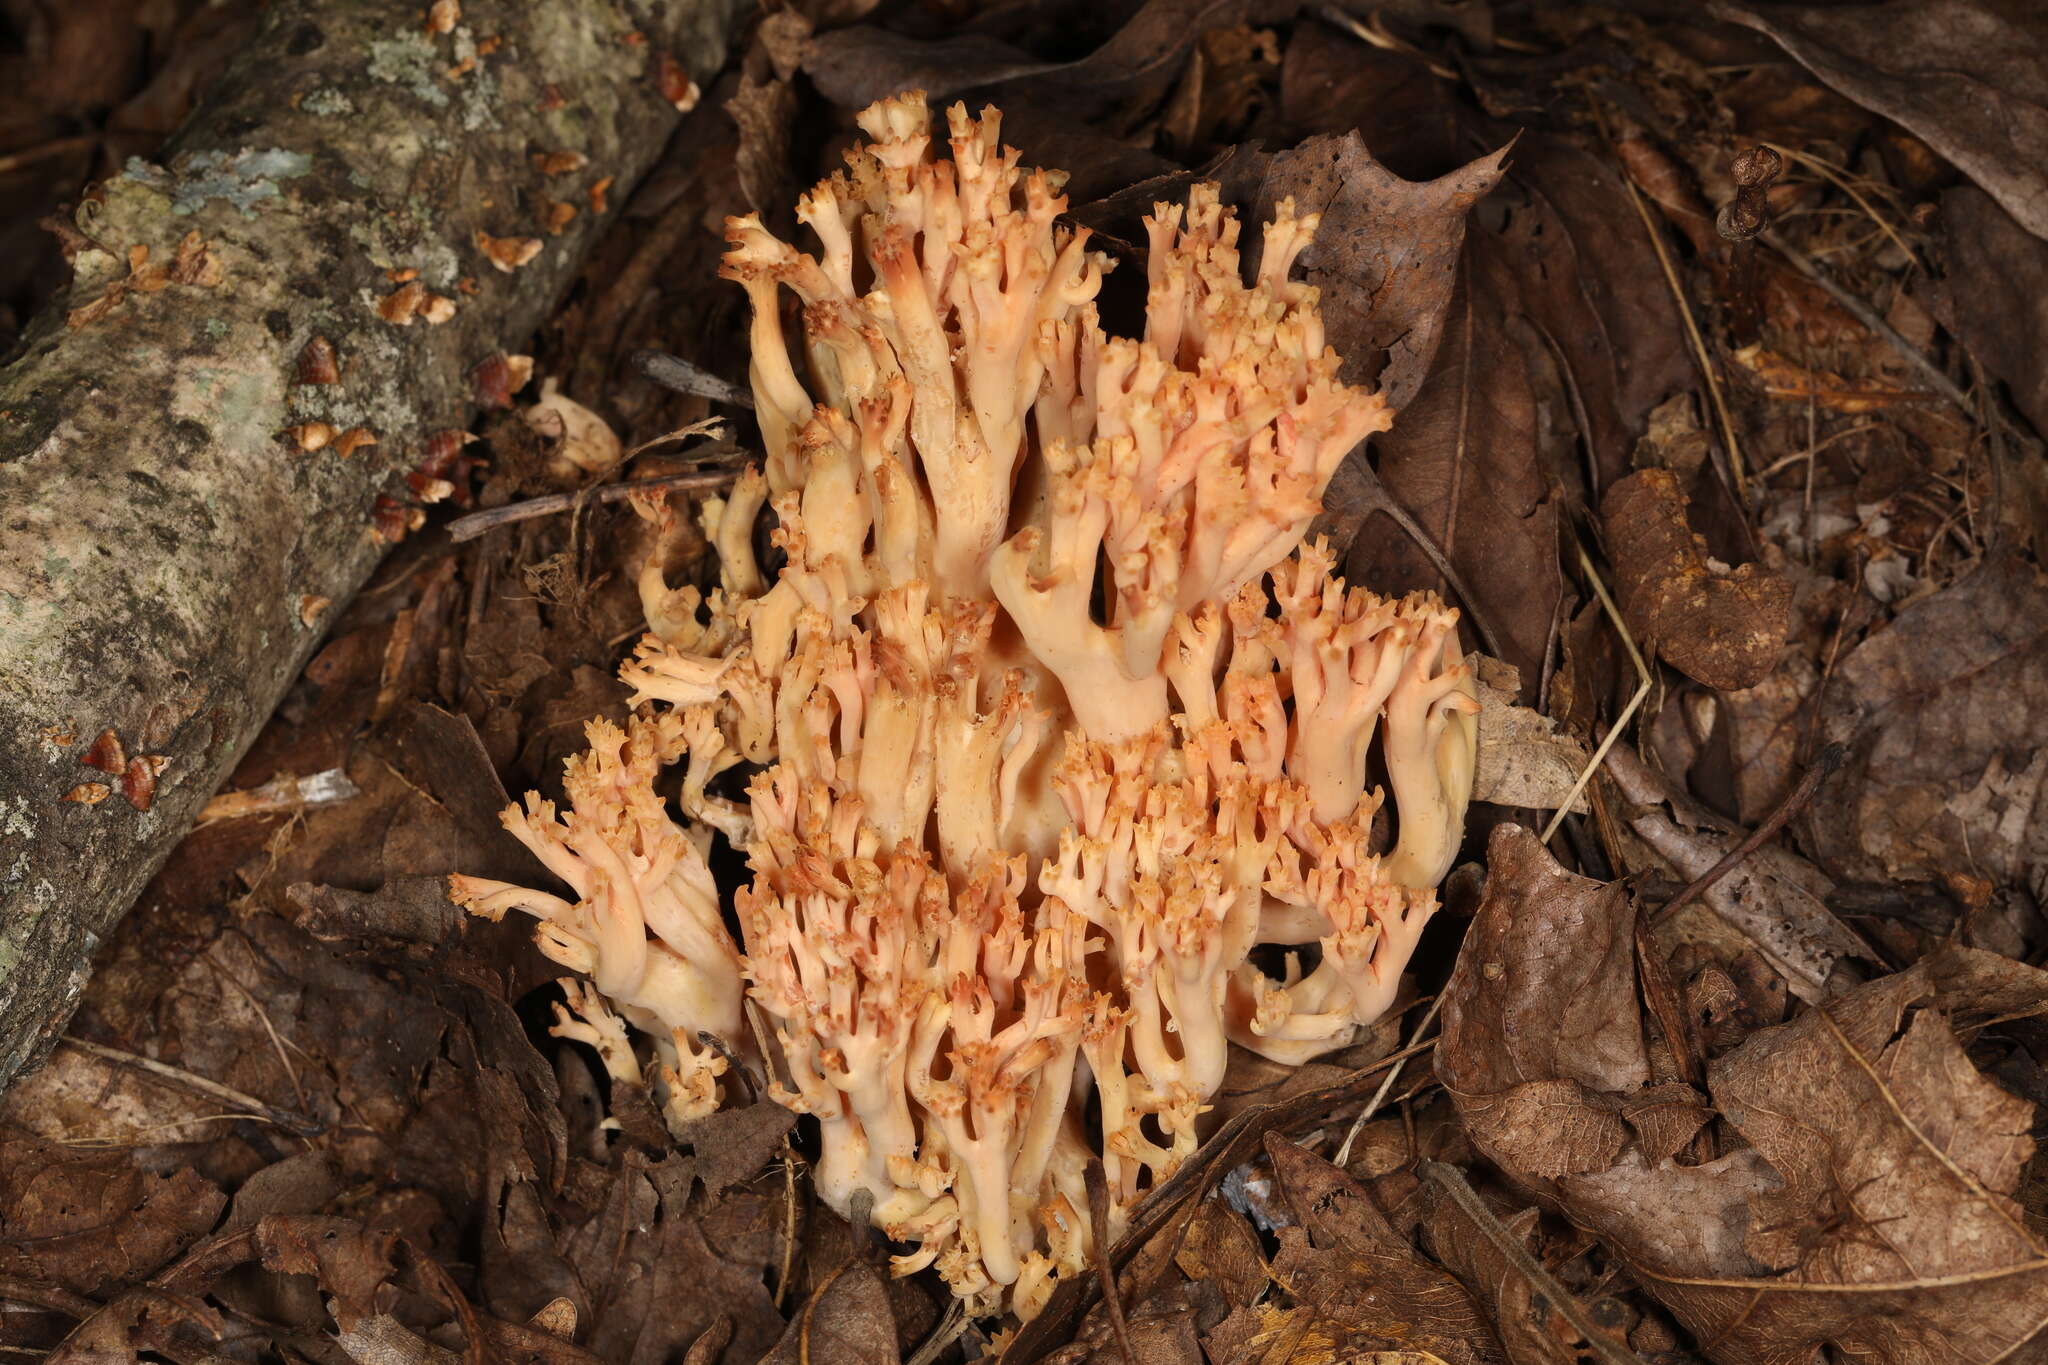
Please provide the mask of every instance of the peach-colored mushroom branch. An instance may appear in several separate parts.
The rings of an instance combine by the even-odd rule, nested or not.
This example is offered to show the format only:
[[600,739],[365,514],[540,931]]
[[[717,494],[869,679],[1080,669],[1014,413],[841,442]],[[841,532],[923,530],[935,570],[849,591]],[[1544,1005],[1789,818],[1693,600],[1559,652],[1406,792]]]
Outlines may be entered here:
[[[1031,1314],[1094,1254],[1083,1174],[1100,1160],[1113,1198],[1112,1226],[1193,1151],[1233,1044],[1293,1064],[1346,1045],[1388,1009],[1458,846],[1472,780],[1476,707],[1451,612],[1427,595],[1389,602],[1339,579],[1328,547],[1303,540],[1337,464],[1392,417],[1378,396],[1340,382],[1312,289],[1291,276],[1318,223],[1281,202],[1248,275],[1236,220],[1209,185],[1150,217],[1145,335],[1105,335],[1093,304],[1109,261],[1063,223],[1062,175],[1020,168],[994,113],[952,108],[937,146],[922,95],[900,95],[860,115],[869,142],[799,203],[815,255],[778,241],[753,217],[731,220],[724,272],[752,297],[751,376],[765,451],[762,464],[702,512],[720,578],[709,595],[642,573],[649,633],[623,672],[638,708],[625,728],[593,723],[590,753],[569,764],[566,814],[534,798],[505,817],[568,894],[455,878],[454,895],[477,913],[535,915],[542,949],[578,976],[558,1031],[593,1045],[618,1077],[652,1084],[678,1123],[720,1103],[728,1053],[762,1069],[777,1100],[818,1121],[817,1192],[908,1246],[898,1269],[934,1267],[976,1308]],[[725,914],[706,859],[715,835],[744,851],[753,875]],[[771,578],[753,548],[765,508],[785,563]],[[740,1018],[748,997],[767,1024],[759,1047]]]

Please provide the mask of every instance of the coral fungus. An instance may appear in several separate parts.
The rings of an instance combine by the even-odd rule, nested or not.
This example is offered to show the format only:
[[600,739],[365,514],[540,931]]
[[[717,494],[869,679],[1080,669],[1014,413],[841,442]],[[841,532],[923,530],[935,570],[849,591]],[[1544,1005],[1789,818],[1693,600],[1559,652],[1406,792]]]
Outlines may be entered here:
[[[678,1121],[716,1106],[729,1058],[762,1071],[776,1100],[818,1120],[817,1192],[910,1246],[898,1268],[934,1266],[974,1306],[1030,1314],[1092,1255],[1084,1173],[1102,1162],[1113,1224],[1196,1147],[1198,1118],[1223,1079],[1230,1043],[1291,1063],[1343,1046],[1387,1009],[1456,849],[1472,781],[1476,709],[1450,611],[1427,595],[1389,602],[1337,578],[1329,549],[1303,540],[1337,463],[1391,418],[1378,396],[1340,382],[1312,288],[1290,277],[1318,222],[1280,202],[1251,271],[1240,261],[1237,221],[1211,185],[1150,217],[1145,335],[1106,336],[1093,303],[1109,261],[1063,223],[1059,174],[1019,168],[992,112],[948,112],[949,159],[936,156],[924,97],[906,94],[860,115],[870,141],[799,203],[818,254],[786,246],[752,216],[730,220],[724,270],[752,299],[751,372],[765,459],[703,513],[721,579],[707,597],[642,573],[650,632],[623,671],[637,709],[625,728],[594,722],[589,753],[569,764],[566,815],[533,797],[505,821],[575,898],[458,876],[452,894],[474,912],[535,914],[543,951],[581,977],[557,1032],[593,1043],[622,1080],[652,1079]],[[727,916],[706,859],[715,833],[746,853],[753,874]],[[774,573],[756,559],[754,526],[767,508],[784,562]],[[797,296],[800,334],[786,333],[782,290]],[[741,1028],[748,996],[766,1027]]]

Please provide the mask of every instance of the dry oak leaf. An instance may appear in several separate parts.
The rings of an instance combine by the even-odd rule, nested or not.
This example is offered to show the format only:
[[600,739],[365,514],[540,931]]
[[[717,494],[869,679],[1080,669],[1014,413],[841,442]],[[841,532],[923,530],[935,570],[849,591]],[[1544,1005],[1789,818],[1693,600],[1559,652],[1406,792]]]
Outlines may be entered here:
[[[1471,799],[1505,806],[1545,810],[1556,810],[1570,793],[1588,758],[1586,747],[1543,713],[1514,703],[1520,687],[1518,670],[1487,655],[1476,655],[1476,681],[1481,707],[1478,719],[1479,739]],[[1572,809],[1583,813],[1588,807],[1582,795]]]
[[133,1151],[79,1150],[13,1130],[0,1131],[0,1276],[52,1282],[97,1299],[155,1274],[213,1227],[227,1201],[218,1189],[188,1167],[159,1172],[139,1168]]
[[1714,15],[1766,33],[1825,84],[1856,103],[1903,125],[1993,196],[2018,221],[2037,236],[2048,237],[2048,63],[2048,41],[2035,0],[1885,0],[1881,3],[1837,5],[1736,4],[1713,4]]
[[[1347,1361],[1381,1352],[1421,1355],[1457,1365],[1492,1365],[1506,1358],[1481,1308],[1455,1278],[1420,1255],[1386,1219],[1364,1186],[1335,1166],[1276,1133],[1266,1135],[1265,1148],[1297,1226],[1281,1229],[1271,1274],[1296,1305],[1263,1320],[1252,1359],[1283,1361],[1318,1359]],[[1300,1347],[1307,1339],[1321,1342],[1330,1355],[1303,1355]],[[1273,1349],[1291,1338],[1295,1348],[1277,1352]]]
[[1952,585],[1907,607],[1885,628],[1870,635],[1841,661],[1830,681],[1821,714],[1822,736],[1850,746],[1846,768],[1821,789],[1812,808],[1816,857],[1833,873],[1855,881],[1938,880],[1955,869],[2031,887],[2037,898],[2048,895],[2048,576],[2017,554],[1997,552]]
[[1565,872],[1529,830],[1509,823],[1496,827],[1488,844],[1486,890],[1444,992],[1442,1035],[1433,1063],[1475,1147],[1516,1187],[1555,1208],[1561,1181],[1569,1177],[1654,1165],[1682,1147],[1711,1115],[1695,1092],[1680,1083],[1653,1084],[1634,975],[1634,913],[1623,885],[1594,881]]
[[1678,671],[1711,688],[1731,690],[1753,686],[1771,671],[1782,655],[1791,623],[1792,586],[1783,576],[1755,563],[1731,570],[1709,558],[1704,539],[1691,529],[1686,516],[1688,501],[1672,471],[1647,468],[1613,485],[1601,503],[1601,518],[1623,612],[1638,638]]
[[1951,1024],[2037,1011],[2048,1005],[2048,974],[1990,953],[1946,946],[1906,971],[1866,984],[1786,1024],[1760,1031],[1711,1066],[1714,1102],[1751,1147],[1707,1167],[1667,1167],[1630,1183],[1594,1179],[1566,1182],[1570,1215],[1619,1249],[1635,1278],[1729,1365],[1814,1359],[1825,1346],[1837,1357],[1905,1365],[2040,1358],[2048,1337],[2048,1251],[2013,1197],[2034,1150],[2034,1107],[1980,1074]]

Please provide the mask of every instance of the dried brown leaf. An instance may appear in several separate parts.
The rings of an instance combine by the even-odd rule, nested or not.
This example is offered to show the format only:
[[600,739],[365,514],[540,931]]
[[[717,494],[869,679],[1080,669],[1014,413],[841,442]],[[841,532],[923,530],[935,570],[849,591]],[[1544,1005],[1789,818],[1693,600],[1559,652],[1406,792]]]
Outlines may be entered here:
[[[1559,507],[1548,478],[1542,437],[1545,375],[1515,343],[1506,323],[1514,285],[1490,258],[1467,254],[1468,269],[1447,299],[1448,313],[1432,364],[1413,398],[1372,446],[1385,492],[1410,513],[1460,574],[1475,599],[1453,602],[1481,618],[1492,632],[1477,639],[1516,668],[1531,685],[1540,676],[1563,589],[1558,543]],[[1423,588],[1447,591],[1430,557],[1388,517],[1357,520],[1346,575],[1386,593]],[[1340,527],[1361,468],[1355,460],[1339,470],[1325,499]],[[1439,283],[1449,284],[1451,259]],[[1388,383],[1398,377],[1390,362]]]
[[213,1228],[227,1200],[215,1186],[189,1167],[155,1171],[138,1164],[135,1152],[70,1148],[15,1131],[0,1132],[0,1275],[49,1281],[96,1299],[151,1276]]
[[1940,316],[1991,374],[2005,382],[2015,405],[2040,432],[2048,431],[2048,371],[2037,360],[2048,346],[2048,243],[2025,229],[1982,190],[1961,185],[1942,194],[1938,219],[1943,273],[1933,305]]
[[[1438,1199],[1425,1222],[1426,1246],[1484,1307],[1501,1341],[1507,1358],[1514,1365],[1576,1365],[1581,1354],[1569,1345],[1569,1328],[1563,1338],[1551,1325],[1557,1313],[1472,1218],[1447,1199]],[[1538,1211],[1532,1207],[1500,1212],[1500,1221],[1510,1235],[1526,1246],[1536,1232]]]
[[906,89],[921,89],[935,103],[958,92],[998,88],[1006,100],[1021,89],[1024,99],[1067,109],[1078,122],[1113,111],[1143,110],[1165,93],[1180,71],[1190,47],[1203,31],[1240,22],[1246,0],[1149,0],[1103,45],[1079,61],[1043,62],[1001,40],[971,32],[923,42],[878,27],[859,25],[816,35],[809,44],[804,67],[824,96],[851,110]]
[[1843,659],[1829,682],[1822,708],[1821,735],[1850,745],[1847,767],[1821,789],[1811,810],[1818,857],[1836,874],[1859,881],[1936,880],[1964,871],[2044,891],[2048,874],[2048,576],[2014,553],[1994,554],[1950,587],[1912,604]]
[[1951,1019],[2039,1010],[2048,1000],[2048,974],[1987,953],[1947,947],[1904,972],[1867,984],[1787,1024],[1762,1031],[1713,1065],[1710,1083],[1717,1105],[1752,1147],[1706,1167],[1566,1182],[1573,1216],[1617,1243],[1644,1284],[1721,1360],[1736,1365],[1807,1358],[1826,1345],[1843,1357],[1919,1362],[2032,1358],[2047,1331],[2048,1253],[2012,1198],[2035,1145],[2029,1133],[2035,1108],[1981,1076],[1952,1031]]
[[1791,622],[1792,584],[1759,563],[1731,569],[1710,559],[1705,542],[1687,523],[1688,501],[1677,477],[1667,469],[1645,469],[1615,483],[1601,503],[1601,516],[1621,607],[1639,644],[1697,682],[1720,690],[1754,686],[1775,667],[1784,649]]
[[372,1230],[353,1218],[274,1214],[262,1218],[254,1227],[254,1241],[266,1270],[313,1276],[328,1299],[338,1325],[345,1331],[378,1308],[378,1292],[393,1276],[392,1254],[398,1238],[393,1232]]
[[[1505,1358],[1484,1313],[1455,1278],[1417,1253],[1386,1221],[1363,1186],[1333,1166],[1288,1140],[1269,1134],[1265,1147],[1299,1227],[1280,1230],[1281,1247],[1272,1264],[1273,1278],[1300,1307],[1314,1311],[1307,1325],[1295,1314],[1268,1326],[1273,1336],[1296,1332],[1328,1343],[1336,1361],[1375,1351],[1420,1352],[1455,1365],[1480,1365]],[[1301,1360],[1299,1349],[1279,1356],[1255,1354],[1252,1359]]]
[[832,1272],[795,1314],[774,1349],[762,1358],[761,1365],[890,1365],[899,1360],[896,1328],[884,1282],[872,1267],[854,1262]]
[[[1810,863],[1782,845],[1768,845],[1754,851],[1699,896],[1704,905],[1743,933],[1802,1000],[1817,1001],[1826,997],[1837,963],[1846,958],[1877,960],[1869,946],[1828,909],[1825,900],[1834,884]],[[1626,819],[1633,831],[1670,863],[1687,882],[1714,867],[1739,840],[1723,823],[1681,793],[1621,745],[1609,754],[1608,768],[1622,792],[1637,807]]]
[[2026,0],[1883,0],[1879,3],[1820,6],[1738,4],[1722,0],[1711,7],[1713,14],[1764,32],[1833,90],[1911,130],[1980,185],[2035,236],[2048,237],[2048,65],[2048,39],[2043,36],[2038,8]]
[[729,1317],[735,1325],[728,1359],[756,1360],[783,1335],[785,1321],[773,1306],[763,1281],[763,1266],[737,1264],[715,1251],[689,1207],[695,1160],[675,1155],[655,1163],[630,1155],[610,1179],[598,1214],[562,1241],[564,1249],[587,1289],[590,1333],[585,1345],[603,1359],[623,1365],[653,1365],[673,1359],[720,1319]]

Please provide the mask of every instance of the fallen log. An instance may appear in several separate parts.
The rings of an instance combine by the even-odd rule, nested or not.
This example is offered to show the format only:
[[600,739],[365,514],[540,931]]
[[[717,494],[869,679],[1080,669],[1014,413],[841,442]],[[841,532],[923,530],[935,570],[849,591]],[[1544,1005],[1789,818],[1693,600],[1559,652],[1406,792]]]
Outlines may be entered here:
[[474,370],[539,325],[605,224],[724,54],[742,0],[282,0],[155,165],[137,161],[89,194],[65,240],[75,274],[67,297],[28,329],[20,355],[0,375],[0,1088],[61,1033],[100,943],[255,736],[337,611],[404,529],[474,407]]

